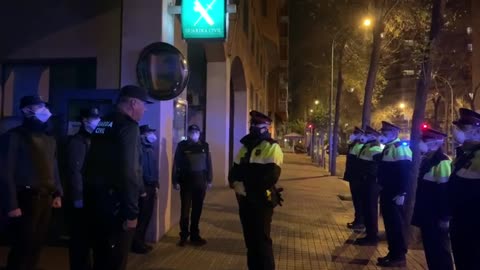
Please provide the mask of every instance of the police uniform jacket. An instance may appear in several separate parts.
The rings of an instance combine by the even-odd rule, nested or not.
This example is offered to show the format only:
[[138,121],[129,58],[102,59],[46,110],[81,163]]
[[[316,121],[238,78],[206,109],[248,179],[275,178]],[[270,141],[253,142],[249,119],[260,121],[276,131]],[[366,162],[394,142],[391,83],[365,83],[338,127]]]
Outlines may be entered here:
[[172,175],[173,184],[189,185],[194,184],[189,181],[193,181],[192,176],[204,175],[203,176],[207,183],[212,183],[212,165],[210,152],[208,143],[199,141],[198,143],[188,139],[180,142],[177,147],[174,160]]
[[94,131],[92,135],[90,150],[87,156],[85,171],[86,178],[85,185],[85,192],[97,196],[110,194],[119,202],[119,208],[111,211],[119,211],[121,218],[131,220],[137,218],[139,210],[138,207],[139,195],[143,190],[140,137],[138,123],[127,115],[120,112],[116,112],[102,119]]
[[141,156],[143,171],[143,180],[145,185],[154,187],[159,188],[159,175],[157,158],[156,158],[153,146],[152,144],[146,142],[142,142],[142,158]]
[[73,201],[83,200],[83,181],[84,183],[83,170],[85,161],[91,142],[91,134],[87,132],[83,127],[78,133],[72,136],[68,142],[67,149],[68,153],[67,154],[67,172],[68,182],[70,185],[70,191]]
[[57,157],[57,146],[54,137],[49,134],[45,131],[33,130],[24,122],[24,124],[9,131],[2,135],[0,151],[0,200],[3,207],[7,212],[15,209],[19,207],[17,197],[17,192],[27,189],[33,192],[50,193],[54,196],[59,196],[63,195],[63,191],[58,170]]
[[247,196],[247,198],[251,198],[255,200],[269,200],[268,194],[268,190],[273,188],[279,179],[281,172],[281,166],[283,162],[283,154],[281,148],[276,141],[270,138],[259,138],[253,135],[247,135],[240,141],[243,145],[234,159],[234,164],[229,173],[229,182],[231,187],[235,181],[243,182]]
[[412,220],[412,224],[417,226],[430,225],[436,225],[440,221],[449,221],[449,215],[447,185],[451,172],[451,161],[449,157],[440,150],[426,154],[422,160],[418,178],[418,182],[415,202],[414,213]]
[[351,181],[354,177],[358,175],[358,166],[359,168],[358,159],[358,155],[363,146],[363,144],[359,142],[354,142],[349,145],[348,149],[348,153],[346,159],[345,171],[344,176],[344,180],[349,181]]
[[368,142],[362,146],[358,154],[358,169],[357,173],[362,177],[376,177],[378,169],[378,163],[381,157],[381,154],[383,150],[383,146],[376,141]]
[[392,198],[398,195],[406,194],[409,177],[412,167],[412,153],[409,146],[402,144],[399,139],[397,139],[387,144],[382,152],[382,155],[378,167],[378,182],[382,189],[383,196],[391,196]]

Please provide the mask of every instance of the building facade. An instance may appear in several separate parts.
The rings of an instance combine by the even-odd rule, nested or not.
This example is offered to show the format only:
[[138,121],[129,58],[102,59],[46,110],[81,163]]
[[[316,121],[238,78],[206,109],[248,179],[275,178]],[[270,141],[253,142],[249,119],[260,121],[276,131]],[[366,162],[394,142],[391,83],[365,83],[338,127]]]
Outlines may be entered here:
[[[227,37],[225,41],[211,41],[187,42],[182,39],[180,16],[171,13],[171,6],[180,5],[181,1],[165,0],[161,1],[137,0],[80,1],[76,0],[60,1],[48,0],[26,8],[19,2],[5,3],[0,11],[0,22],[11,27],[1,27],[0,34],[4,38],[0,44],[0,110],[2,118],[19,114],[18,103],[23,95],[38,94],[53,102],[66,104],[52,104],[54,113],[68,120],[74,119],[72,108],[88,104],[93,100],[98,103],[104,102],[108,94],[126,84],[137,84],[136,65],[141,50],[149,44],[162,41],[174,45],[187,57],[191,70],[191,82],[179,99],[157,102],[149,107],[141,124],[147,123],[157,129],[160,178],[160,194],[150,232],[150,239],[157,240],[179,220],[179,195],[172,191],[170,178],[175,145],[185,134],[185,125],[196,123],[203,128],[205,137],[210,145],[214,167],[214,186],[225,187],[233,153],[240,148],[239,139],[248,132],[248,112],[253,109],[266,112],[273,116],[282,109],[269,103],[270,96],[276,96],[278,91],[279,53],[280,41],[278,28],[280,24],[280,2],[275,0],[256,1],[252,0],[226,1],[228,5],[237,5],[237,12],[227,15]],[[185,110],[180,109],[183,100],[189,100],[188,117]]]

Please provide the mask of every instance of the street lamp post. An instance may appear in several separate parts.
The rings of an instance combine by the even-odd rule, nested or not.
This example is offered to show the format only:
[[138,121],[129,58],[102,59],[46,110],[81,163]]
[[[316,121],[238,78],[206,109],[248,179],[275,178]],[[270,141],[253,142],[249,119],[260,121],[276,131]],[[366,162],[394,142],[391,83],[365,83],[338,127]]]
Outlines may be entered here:
[[[334,158],[333,160],[332,156],[337,153],[333,153],[333,144],[332,146],[333,138],[333,115],[332,117],[333,112],[334,80],[334,63],[335,53],[336,39],[340,36],[341,32],[337,32],[334,36],[332,40],[331,47],[331,80],[329,100],[329,120],[328,131],[329,153],[329,169],[330,173],[334,173],[333,171],[334,163],[333,165]],[[365,18],[363,21],[363,26],[370,27],[373,21],[369,18]]]

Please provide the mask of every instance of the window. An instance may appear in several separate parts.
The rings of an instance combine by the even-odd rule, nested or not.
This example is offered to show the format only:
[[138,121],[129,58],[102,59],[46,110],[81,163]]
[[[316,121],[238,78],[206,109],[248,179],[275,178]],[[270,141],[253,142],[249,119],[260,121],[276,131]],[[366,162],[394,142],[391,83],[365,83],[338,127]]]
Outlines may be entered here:
[[467,27],[466,31],[468,35],[471,35],[472,33],[472,27]]
[[262,16],[266,17],[268,15],[267,0],[261,0],[261,10]]
[[249,24],[249,13],[248,0],[244,0],[243,3],[243,29],[245,33],[247,36],[248,38],[249,30],[248,32]]
[[413,70],[403,70],[403,72],[402,72],[404,76],[411,76],[415,75],[415,71]]
[[409,46],[413,46],[414,45],[414,41],[412,40],[405,40],[405,45]]

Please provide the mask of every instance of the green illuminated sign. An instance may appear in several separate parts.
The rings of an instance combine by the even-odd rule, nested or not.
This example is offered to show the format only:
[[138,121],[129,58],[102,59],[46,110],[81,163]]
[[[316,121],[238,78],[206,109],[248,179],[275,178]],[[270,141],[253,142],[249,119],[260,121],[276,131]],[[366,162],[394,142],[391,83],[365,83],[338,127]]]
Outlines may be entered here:
[[225,0],[182,0],[181,15],[183,39],[225,39],[226,23],[226,13],[225,6],[226,8]]

